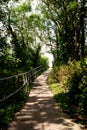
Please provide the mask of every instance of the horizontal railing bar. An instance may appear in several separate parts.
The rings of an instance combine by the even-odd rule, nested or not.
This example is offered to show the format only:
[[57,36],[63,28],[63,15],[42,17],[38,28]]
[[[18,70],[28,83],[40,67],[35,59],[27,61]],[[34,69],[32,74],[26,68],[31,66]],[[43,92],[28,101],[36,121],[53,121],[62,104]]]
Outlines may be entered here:
[[22,86],[14,92],[12,93],[0,100],[0,102],[2,102],[6,100],[14,95],[20,91],[24,86],[25,85]]
[[29,71],[16,75],[10,76],[5,78],[1,78],[0,81],[7,80],[13,78],[17,76],[20,76],[31,72],[32,71],[33,71],[41,67],[42,66],[44,65],[42,65],[40,66],[35,68]]
[[7,80],[13,78],[17,76],[21,76],[30,72],[32,71],[30,69],[30,71],[23,73],[16,75],[10,76],[5,78],[1,78],[0,81]]
[[[40,71],[43,66],[42,64],[41,66],[39,66],[31,70],[24,73],[18,74],[19,75],[8,76],[10,77],[0,79],[0,81],[2,81],[13,78],[17,76],[21,76],[27,74],[29,74],[31,71],[31,73],[35,71],[36,70],[38,70],[37,73]],[[0,98],[0,102],[2,102],[6,100],[14,95],[20,91],[25,85],[26,84],[28,83],[29,79],[33,78],[32,77],[32,75],[31,75],[28,80],[24,82],[24,83],[21,87],[16,90],[14,90],[16,91],[12,93],[5,97],[5,95],[1,100]],[[40,69],[40,70],[37,69],[41,68]],[[36,74],[36,73],[35,72],[35,74]]]

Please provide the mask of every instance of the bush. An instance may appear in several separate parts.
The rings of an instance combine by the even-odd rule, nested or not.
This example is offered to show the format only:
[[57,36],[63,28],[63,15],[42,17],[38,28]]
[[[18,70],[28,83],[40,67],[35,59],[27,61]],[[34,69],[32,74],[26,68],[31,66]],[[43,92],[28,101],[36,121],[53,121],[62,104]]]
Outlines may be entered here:
[[67,83],[70,78],[70,76],[71,78],[74,73],[76,69],[77,70],[78,69],[79,71],[80,67],[80,62],[76,62],[75,59],[72,63],[70,60],[67,64],[63,64],[60,66],[55,66],[51,72],[48,79],[48,84],[54,83],[58,83],[61,84],[61,87],[64,87],[66,90],[70,88],[67,87]]
[[[48,84],[50,84],[52,90],[54,87],[52,88],[52,85],[51,84],[55,84],[53,83],[59,84],[56,87],[63,88],[64,90],[63,92],[66,94],[60,93],[58,92],[60,91],[56,91],[55,95],[57,102],[63,102],[59,104],[64,104],[63,100],[64,102],[65,100],[65,105],[60,105],[63,106],[67,106],[67,109],[69,113],[74,115],[79,118],[80,116],[83,120],[84,117],[87,118],[87,58],[85,58],[80,61],[70,61],[66,64],[59,66],[54,67],[49,76],[48,80]],[[66,95],[64,96],[59,96],[61,95]],[[66,101],[64,97],[66,96]],[[61,97],[62,99],[58,98]]]

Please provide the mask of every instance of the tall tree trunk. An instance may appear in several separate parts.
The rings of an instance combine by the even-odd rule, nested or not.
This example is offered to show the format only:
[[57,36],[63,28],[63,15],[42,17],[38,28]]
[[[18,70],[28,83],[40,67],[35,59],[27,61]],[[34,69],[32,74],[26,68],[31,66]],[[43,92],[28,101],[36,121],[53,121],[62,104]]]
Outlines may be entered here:
[[85,8],[86,0],[82,0],[81,2],[80,15],[80,26],[81,40],[80,39],[81,46],[81,57],[84,57],[85,55]]

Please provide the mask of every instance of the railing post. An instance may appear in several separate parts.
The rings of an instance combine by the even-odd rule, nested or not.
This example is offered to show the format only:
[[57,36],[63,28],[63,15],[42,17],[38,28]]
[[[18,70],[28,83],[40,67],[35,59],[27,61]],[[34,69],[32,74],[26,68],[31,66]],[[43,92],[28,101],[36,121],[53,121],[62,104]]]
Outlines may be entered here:
[[[4,92],[1,92],[1,97],[0,98],[2,98],[2,99],[0,99],[0,103],[3,102],[16,94],[16,93],[18,93],[25,85],[28,84],[28,81],[30,83],[33,82],[34,80],[38,76],[38,74],[41,74],[42,71],[43,69],[43,66],[42,65],[33,69],[34,69],[29,71],[29,72],[25,72],[26,73],[18,74],[18,75],[11,76],[6,78],[2,78],[2,79],[0,79],[0,82],[2,82],[2,85],[5,87],[3,89],[4,89]],[[14,78],[15,79],[14,82],[16,82],[16,83],[14,83],[15,85],[13,88],[15,88],[15,89],[13,89],[14,90],[14,92],[10,91],[11,93],[10,94],[8,92],[6,92],[8,90],[6,86],[9,86],[9,83],[10,83],[11,79],[13,79]],[[12,81],[10,85],[12,85],[13,82]],[[17,77],[17,81],[16,81],[16,77]],[[3,85],[3,82],[4,82],[4,85]],[[16,86],[16,85],[19,85],[19,86]],[[4,81],[6,81],[5,83]],[[9,79],[9,82],[8,82]],[[16,86],[16,88],[15,87]],[[15,89],[17,89],[15,90]],[[5,96],[3,97],[3,96]],[[4,98],[5,97],[5,99]]]

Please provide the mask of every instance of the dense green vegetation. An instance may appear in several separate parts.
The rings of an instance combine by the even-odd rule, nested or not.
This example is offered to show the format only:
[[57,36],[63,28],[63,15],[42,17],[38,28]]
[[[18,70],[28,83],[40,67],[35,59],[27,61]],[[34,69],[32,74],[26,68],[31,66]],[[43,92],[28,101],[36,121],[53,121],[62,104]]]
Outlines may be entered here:
[[[8,124],[11,120],[12,122],[12,120],[14,117],[15,112],[19,111],[20,109],[21,108],[28,97],[28,95],[30,91],[32,84],[26,87],[29,88],[27,90],[27,92],[25,88],[23,89],[15,95],[13,96],[9,99],[1,103],[0,104],[0,128],[4,128],[7,127]],[[10,88],[11,90],[11,87]]]
[[60,105],[62,107],[63,111],[67,112],[72,118],[77,119],[75,120],[84,124],[86,124],[87,120],[87,58],[83,59],[85,60],[79,61],[75,61],[75,60],[71,62],[72,61],[68,61],[67,64],[60,65],[58,68],[58,66],[54,67],[49,76],[48,81],[47,81],[50,87],[54,94],[54,98],[55,98],[59,106]]
[[[46,50],[51,53],[54,57],[54,63],[53,69],[49,77],[48,82],[56,93],[55,97],[59,104],[65,108],[67,112],[67,109],[78,117],[84,119],[82,118],[87,118],[87,102],[86,104],[87,96],[87,71],[86,73],[87,67],[87,39],[86,41],[87,35],[87,0],[65,0],[67,1],[61,0],[44,0],[38,1],[38,4],[36,8],[36,12],[33,10],[34,6],[31,0],[26,0],[22,2],[15,0],[1,0],[0,3],[0,79],[13,75],[26,72],[40,65],[44,65],[45,71],[48,67],[48,59],[43,56],[41,51],[43,44],[50,49]],[[21,90],[16,97],[20,100],[15,107],[12,103],[13,99],[0,105],[0,122],[2,120],[1,124],[8,124],[8,123],[13,115],[12,112],[17,110],[15,109],[20,107],[26,98],[27,94],[26,89]],[[4,83],[0,81],[0,99],[1,99],[8,94],[18,88],[23,84],[23,77],[19,76],[10,81],[11,80],[4,82]],[[9,112],[11,111],[12,116],[9,117]],[[15,99],[15,102],[19,100]],[[6,105],[8,107],[5,109]]]
[[[8,0],[6,1],[0,1],[0,79],[15,75],[17,75],[13,77],[5,80],[0,80],[0,100],[19,89],[24,83],[24,75],[21,75],[17,76],[18,74],[26,72],[32,70],[37,67],[41,65],[43,65],[43,71],[45,71],[48,67],[48,59],[41,54],[42,40],[40,30],[44,28],[42,23],[43,19],[39,17],[39,15],[32,12],[31,2],[29,0],[24,2],[13,1]],[[14,116],[14,113],[19,110],[27,98],[30,91],[32,85],[32,81],[30,81],[30,83],[25,85],[20,91],[10,98],[4,101],[0,102],[0,130],[2,126],[3,127],[7,126]],[[33,74],[35,73],[33,72],[31,79],[32,80],[35,78]],[[38,76],[39,73],[40,75],[42,71],[41,70],[36,76]]]
[[50,42],[46,44],[51,48],[51,53],[53,54],[54,58],[54,64],[53,69],[48,79],[48,82],[50,85],[55,94],[55,97],[58,103],[67,111],[73,115],[77,115],[75,116],[82,119],[87,119],[87,110],[86,106],[87,106],[86,102],[87,98],[87,75],[86,71],[87,67],[87,39],[86,41],[87,35],[87,1],[85,0],[65,0],[67,1],[61,0],[42,0],[44,4],[41,4],[39,8],[40,8],[44,17],[46,18],[45,23],[47,32],[49,41]]
[[72,60],[74,59],[79,60],[86,55],[87,46],[85,43],[85,38],[87,34],[86,33],[86,27],[87,29],[86,23],[87,17],[86,19],[87,11],[87,1],[85,0],[79,0],[81,1],[75,0],[65,0],[67,1],[61,0],[41,0],[43,1],[43,5],[41,2],[40,8],[44,17],[45,17],[45,23],[47,32],[47,36],[49,40],[49,43],[47,43],[51,49],[51,51],[54,57],[54,60],[55,64],[59,64],[59,62],[64,62],[65,64],[68,60]]

